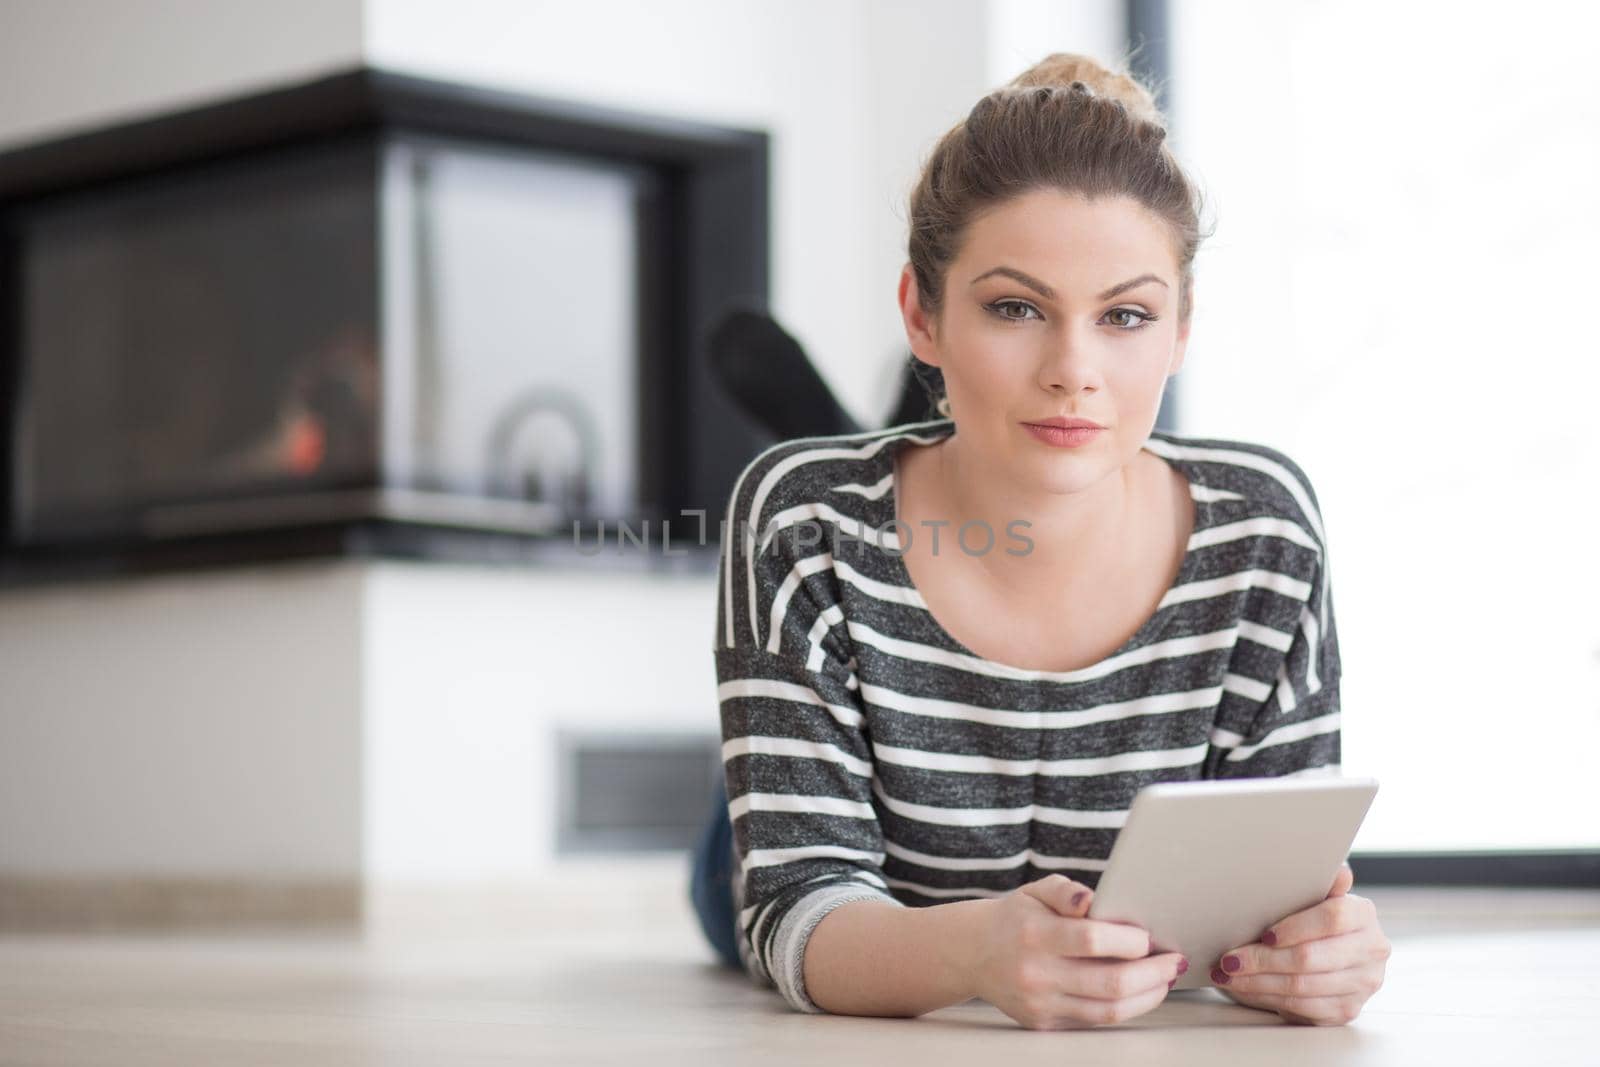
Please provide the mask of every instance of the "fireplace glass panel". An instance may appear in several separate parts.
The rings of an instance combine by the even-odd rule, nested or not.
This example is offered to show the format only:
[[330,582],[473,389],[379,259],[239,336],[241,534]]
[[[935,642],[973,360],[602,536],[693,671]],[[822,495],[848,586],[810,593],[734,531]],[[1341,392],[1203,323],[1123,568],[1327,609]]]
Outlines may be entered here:
[[641,198],[652,176],[644,169],[528,149],[497,148],[407,135],[389,144],[384,165],[386,412],[388,485],[449,493],[452,499],[495,498],[549,506],[560,515],[622,518],[636,511],[640,457],[638,376]]
[[158,510],[209,501],[270,498],[369,483],[376,477],[378,407],[375,152],[368,144],[296,150],[64,194],[31,203],[11,221],[18,249],[22,366],[12,479],[13,536],[18,541],[88,538],[137,530]]
[[12,451],[12,540],[26,545],[141,534],[159,537],[372,516],[547,534],[569,529],[571,518],[634,519],[641,510],[640,294],[646,212],[659,202],[658,176],[649,168],[550,151],[398,132],[276,151],[30,201],[11,216],[19,273],[21,382]]

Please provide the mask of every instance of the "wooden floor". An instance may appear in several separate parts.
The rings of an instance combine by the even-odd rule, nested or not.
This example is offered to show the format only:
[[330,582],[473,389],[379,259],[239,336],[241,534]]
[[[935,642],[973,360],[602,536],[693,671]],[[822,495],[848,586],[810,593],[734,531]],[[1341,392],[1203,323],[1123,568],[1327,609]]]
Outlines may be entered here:
[[389,901],[368,934],[253,932],[0,935],[0,1063],[29,1065],[422,1064],[464,1067],[476,1064],[831,1064],[917,1065],[1162,1063],[1312,1067],[1322,1064],[1600,1064],[1600,893],[1355,888],[1374,899],[1395,948],[1385,985],[1356,1022],[1342,1027],[1298,1028],[1204,990],[1172,994],[1160,1008],[1125,1025],[1072,1032],[1028,1032],[980,1000],[908,1021],[797,1014],[736,971],[720,967],[700,937],[685,896],[686,864],[661,858],[575,866],[562,884],[491,906]]

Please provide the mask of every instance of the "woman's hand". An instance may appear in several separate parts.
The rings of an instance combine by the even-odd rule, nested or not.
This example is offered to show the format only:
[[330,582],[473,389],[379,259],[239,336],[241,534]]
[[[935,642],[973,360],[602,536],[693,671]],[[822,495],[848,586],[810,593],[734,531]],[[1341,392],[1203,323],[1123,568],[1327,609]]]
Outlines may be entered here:
[[1189,965],[1176,951],[1151,955],[1149,933],[1138,925],[1085,919],[1094,890],[1062,875],[1050,875],[990,901],[986,925],[976,942],[971,963],[975,993],[1027,1028],[1044,1030],[1085,1027],[1124,1021],[1155,1008]]
[[1355,1019],[1367,999],[1381,987],[1391,946],[1379,926],[1372,900],[1347,892],[1353,884],[1353,871],[1345,862],[1324,902],[1286,917],[1265,931],[1261,939],[1224,954],[1210,973],[1213,981],[1231,998],[1248,1006],[1275,1011],[1284,1021],[1309,1025],[1339,1025]]

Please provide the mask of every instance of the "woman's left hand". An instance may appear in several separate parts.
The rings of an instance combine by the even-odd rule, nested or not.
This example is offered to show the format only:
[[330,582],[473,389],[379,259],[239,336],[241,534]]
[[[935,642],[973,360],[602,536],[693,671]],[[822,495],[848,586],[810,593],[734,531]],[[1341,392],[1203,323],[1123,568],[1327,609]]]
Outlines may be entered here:
[[1285,1021],[1309,1025],[1339,1025],[1355,1019],[1367,999],[1380,988],[1392,947],[1379,926],[1372,900],[1348,892],[1353,884],[1353,870],[1344,863],[1325,901],[1275,922],[1259,940],[1226,953],[1213,967],[1210,975],[1219,988],[1239,1003],[1276,1012]]

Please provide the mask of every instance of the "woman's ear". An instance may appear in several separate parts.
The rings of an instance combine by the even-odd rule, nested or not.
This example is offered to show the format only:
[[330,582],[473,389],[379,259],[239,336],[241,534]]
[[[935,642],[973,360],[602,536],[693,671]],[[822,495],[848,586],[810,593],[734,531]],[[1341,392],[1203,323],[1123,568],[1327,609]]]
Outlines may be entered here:
[[1179,323],[1174,350],[1174,358],[1167,377],[1175,376],[1183,364],[1189,339],[1192,320],[1192,316]]
[[898,288],[898,299],[909,342],[913,355],[924,363],[934,367],[940,366],[937,355],[936,323],[921,308],[914,268],[909,262],[903,267]]
[[1189,283],[1189,314],[1179,322],[1175,344],[1174,357],[1168,376],[1176,375],[1181,367],[1185,357],[1193,319],[1195,288],[1192,278]]

